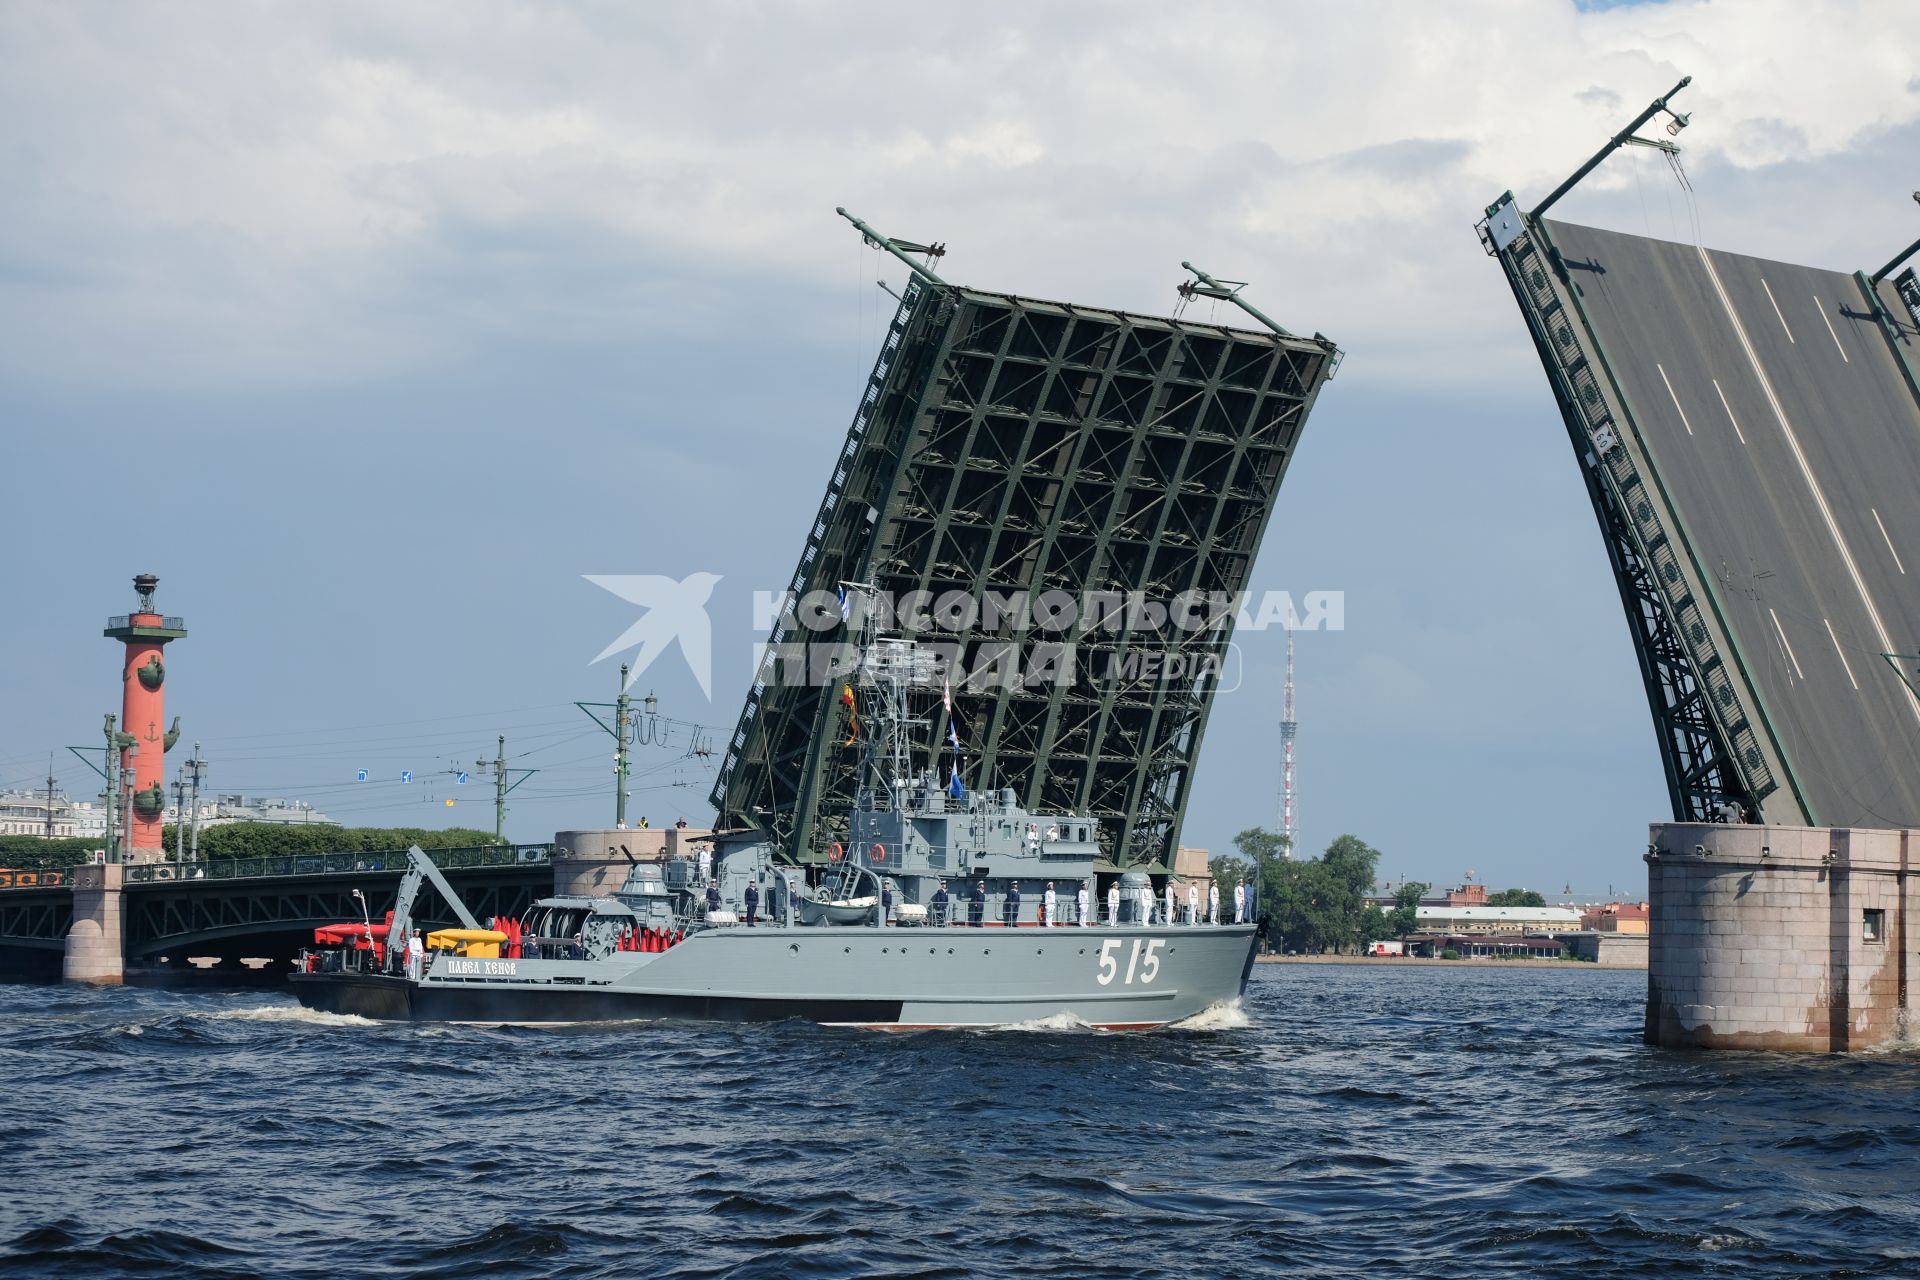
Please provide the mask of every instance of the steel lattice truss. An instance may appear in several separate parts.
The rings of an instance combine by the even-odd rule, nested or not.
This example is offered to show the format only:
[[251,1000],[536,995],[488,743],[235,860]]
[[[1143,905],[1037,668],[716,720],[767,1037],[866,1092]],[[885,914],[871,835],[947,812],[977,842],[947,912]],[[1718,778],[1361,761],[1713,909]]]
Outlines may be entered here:
[[[915,279],[902,298],[790,585],[799,597],[855,580],[891,593],[1139,592],[1163,605],[1182,593],[1243,591],[1299,433],[1339,354],[1331,343],[938,286]],[[1094,679],[1116,657],[1145,648],[1191,658],[1224,654],[1232,622],[1176,639],[1108,629],[1074,635],[1076,680],[1009,689],[954,686],[969,785],[1012,788],[1028,808],[1087,811],[1101,820],[1103,848],[1117,865],[1165,861],[1173,851],[1217,679],[1204,672],[1191,679]],[[846,721],[837,686],[777,680],[770,652],[727,749],[712,798],[725,823],[770,829],[795,857],[817,856],[852,799],[858,753],[844,745]],[[1000,652],[1024,670],[1042,661],[1035,637],[1001,623],[925,637],[959,645],[965,671]],[[813,637],[788,618],[773,631],[771,646]],[[937,764],[944,717],[927,745],[927,765]]]
[[0,894],[0,945],[21,946],[52,950],[63,949],[72,924],[72,893],[69,888],[12,890]]

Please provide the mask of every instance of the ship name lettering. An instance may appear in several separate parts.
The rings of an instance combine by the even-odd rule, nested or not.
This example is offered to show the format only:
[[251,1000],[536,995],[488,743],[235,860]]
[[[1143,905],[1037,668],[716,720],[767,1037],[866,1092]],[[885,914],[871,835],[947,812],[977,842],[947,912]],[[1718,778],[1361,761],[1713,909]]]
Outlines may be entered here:
[[448,961],[446,971],[450,975],[517,976],[517,963],[509,960],[491,960],[454,958]]

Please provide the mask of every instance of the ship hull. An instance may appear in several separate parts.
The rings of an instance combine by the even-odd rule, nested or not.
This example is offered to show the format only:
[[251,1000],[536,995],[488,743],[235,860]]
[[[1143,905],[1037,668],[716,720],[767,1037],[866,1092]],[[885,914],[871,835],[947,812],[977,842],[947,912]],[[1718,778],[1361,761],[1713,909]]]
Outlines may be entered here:
[[1057,1020],[1108,1029],[1147,1029],[1181,1021],[1241,995],[1253,960],[1253,926],[1187,928],[728,928],[697,933],[665,953],[621,953],[602,961],[469,960],[437,955],[425,979],[353,974],[294,974],[291,989],[308,1008],[375,1019],[532,1025],[617,1020],[775,1021],[789,1019],[888,1029],[1003,1026]]

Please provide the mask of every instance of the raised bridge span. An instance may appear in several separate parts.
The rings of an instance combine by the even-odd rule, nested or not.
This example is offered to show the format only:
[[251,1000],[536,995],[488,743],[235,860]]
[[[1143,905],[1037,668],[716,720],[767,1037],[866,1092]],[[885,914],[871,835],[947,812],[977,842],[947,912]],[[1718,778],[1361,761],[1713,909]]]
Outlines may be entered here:
[[1892,282],[1520,215],[1509,197],[1489,209],[1482,240],[1504,266],[1558,396],[1634,630],[1678,819],[1712,820],[1732,801],[1756,822],[1891,828],[1920,825],[1920,620],[1920,355],[1913,311]]

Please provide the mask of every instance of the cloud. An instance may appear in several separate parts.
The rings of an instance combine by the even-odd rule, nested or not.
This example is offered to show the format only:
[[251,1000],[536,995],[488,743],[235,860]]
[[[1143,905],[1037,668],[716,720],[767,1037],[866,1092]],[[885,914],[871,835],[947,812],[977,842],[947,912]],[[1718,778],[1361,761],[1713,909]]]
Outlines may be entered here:
[[[1364,356],[1356,375],[1471,382],[1474,352],[1512,339],[1512,319],[1496,305],[1463,318],[1463,300],[1495,296],[1466,224],[1504,188],[1538,196],[1619,125],[1623,112],[1692,72],[1688,163],[1710,204],[1713,175],[1776,171],[1769,211],[1717,207],[1712,229],[1731,247],[1764,250],[1772,217],[1831,222],[1832,196],[1793,184],[1791,169],[1851,154],[1877,157],[1920,118],[1920,38],[1901,3],[1677,3],[1580,12],[1571,7],[1473,0],[1448,6],[1371,3],[1302,12],[1269,5],[975,5],[900,18],[886,6],[253,6],[9,6],[0,16],[1,267],[10,377],[202,386],[365,381],[466,360],[505,341],[723,331],[768,286],[799,299],[845,288],[853,249],[830,209],[844,202],[894,234],[950,242],[949,274],[976,284],[1134,308],[1166,309],[1184,256],[1242,278],[1289,323],[1330,332]],[[1872,169],[1860,170],[1834,248],[1868,260],[1904,229],[1905,210],[1879,211]],[[1633,155],[1603,169],[1565,212],[1617,211],[1649,182],[1671,181]],[[805,343],[817,326],[797,312],[776,321]]]

